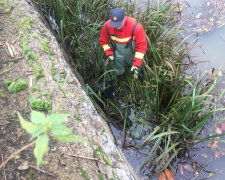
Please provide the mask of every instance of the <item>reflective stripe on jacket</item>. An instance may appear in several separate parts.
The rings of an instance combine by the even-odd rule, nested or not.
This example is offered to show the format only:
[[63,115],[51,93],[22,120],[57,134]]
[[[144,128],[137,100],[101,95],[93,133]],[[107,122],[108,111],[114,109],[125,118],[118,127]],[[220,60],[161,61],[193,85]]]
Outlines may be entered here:
[[[116,43],[120,44],[124,44],[128,43],[131,38],[132,34],[132,31],[137,21],[133,18],[126,16],[124,26],[120,29],[110,27],[110,25],[111,19],[106,22],[112,40]],[[137,66],[141,66],[142,60],[147,49],[147,42],[145,33],[143,28],[141,24],[139,22],[134,32],[133,41],[135,44],[135,55],[133,61],[133,65]],[[103,48],[106,55],[107,56],[113,55],[114,53],[112,48],[110,44],[110,38],[108,35],[105,25],[103,25],[101,32],[100,43]]]

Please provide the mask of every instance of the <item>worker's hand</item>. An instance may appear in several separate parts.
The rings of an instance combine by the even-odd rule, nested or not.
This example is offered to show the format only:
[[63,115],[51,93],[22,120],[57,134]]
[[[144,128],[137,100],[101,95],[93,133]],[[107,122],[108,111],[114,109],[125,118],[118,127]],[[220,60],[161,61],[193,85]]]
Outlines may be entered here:
[[138,72],[139,68],[136,66],[132,66],[131,69],[132,73],[133,71],[134,77],[136,80],[138,77]]
[[105,62],[105,66],[107,66],[112,62],[114,61],[114,56],[112,55],[110,56],[108,56],[107,60]]

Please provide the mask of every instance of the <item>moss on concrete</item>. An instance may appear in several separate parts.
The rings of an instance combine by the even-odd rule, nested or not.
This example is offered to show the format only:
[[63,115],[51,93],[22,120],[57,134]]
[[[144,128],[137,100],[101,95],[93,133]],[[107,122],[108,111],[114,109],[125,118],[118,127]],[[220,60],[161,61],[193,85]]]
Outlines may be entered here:
[[26,82],[20,78],[20,79],[12,81],[6,81],[8,80],[4,81],[4,82],[6,86],[9,91],[9,92],[13,93],[21,91],[26,89],[28,86],[27,82]]
[[52,102],[48,100],[41,100],[33,98],[29,98],[29,101],[32,109],[42,111],[51,111],[52,109]]

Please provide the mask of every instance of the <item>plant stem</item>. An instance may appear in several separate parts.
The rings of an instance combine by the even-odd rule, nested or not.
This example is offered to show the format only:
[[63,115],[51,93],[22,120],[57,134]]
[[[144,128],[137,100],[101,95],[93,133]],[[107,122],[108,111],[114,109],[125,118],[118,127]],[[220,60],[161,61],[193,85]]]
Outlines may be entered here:
[[27,145],[23,147],[9,156],[7,159],[8,160],[6,160],[0,165],[0,169],[5,166],[8,162],[9,161],[12,159],[21,152],[34,144],[35,144],[36,140]]
[[11,68],[7,70],[0,73],[0,75],[1,75],[15,68]]
[[41,169],[34,167],[36,166],[30,165],[29,166],[29,167],[34,169],[49,176],[58,177],[54,174]]

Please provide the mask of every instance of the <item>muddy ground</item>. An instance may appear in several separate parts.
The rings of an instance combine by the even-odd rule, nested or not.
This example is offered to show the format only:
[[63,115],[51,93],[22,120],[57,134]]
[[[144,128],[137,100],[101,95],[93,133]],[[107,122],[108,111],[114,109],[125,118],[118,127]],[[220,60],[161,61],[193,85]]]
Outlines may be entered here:
[[[53,139],[50,142],[50,152],[43,158],[47,161],[41,165],[39,169],[35,168],[36,162],[33,153],[33,147],[25,150],[6,164],[4,168],[0,169],[0,179],[14,180],[27,179],[38,179],[42,180],[53,179],[129,179],[137,179],[130,166],[126,161],[120,151],[115,145],[106,122],[97,112],[81,85],[66,62],[65,57],[51,32],[46,27],[41,20],[41,18],[29,1],[22,0],[18,1],[14,0],[9,0],[5,1],[0,1],[0,162],[2,162],[13,153],[26,145],[30,143],[30,136],[21,126],[16,112],[20,112],[25,119],[29,120],[32,109],[31,105],[29,101],[29,97],[41,100],[48,100],[52,102],[52,112],[69,113],[70,117],[66,119],[65,124],[77,135],[81,136],[85,141],[84,143],[60,143]],[[6,80],[12,81],[21,78],[29,84],[26,89],[16,93],[10,93],[7,88],[4,82]],[[83,156],[89,158],[95,158],[95,152],[101,148],[105,155],[100,156],[101,162],[82,158]],[[40,71],[43,70],[43,76],[35,83],[35,79]],[[107,165],[103,158],[107,157],[111,165]],[[81,156],[79,157],[71,157],[65,153]],[[37,57],[32,59],[28,54],[30,53]]]

